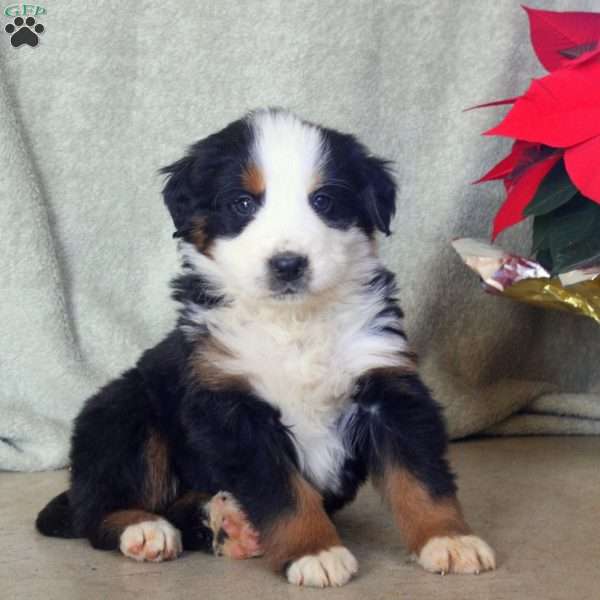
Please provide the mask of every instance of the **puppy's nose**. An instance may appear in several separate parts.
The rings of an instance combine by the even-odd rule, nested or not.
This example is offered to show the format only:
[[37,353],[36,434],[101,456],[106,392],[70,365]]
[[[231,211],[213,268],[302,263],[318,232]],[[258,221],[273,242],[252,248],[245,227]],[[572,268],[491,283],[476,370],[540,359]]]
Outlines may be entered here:
[[308,257],[290,252],[285,252],[274,255],[269,261],[269,267],[276,278],[282,281],[292,282],[300,278],[304,273],[308,266]]

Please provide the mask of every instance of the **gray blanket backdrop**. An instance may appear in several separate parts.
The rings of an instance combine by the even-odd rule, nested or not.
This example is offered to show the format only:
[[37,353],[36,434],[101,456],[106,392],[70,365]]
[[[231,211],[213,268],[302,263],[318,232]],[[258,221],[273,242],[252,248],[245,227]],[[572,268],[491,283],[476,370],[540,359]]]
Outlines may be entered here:
[[[409,335],[422,360],[424,377],[445,407],[453,437],[477,433],[600,433],[600,377],[597,367],[600,331],[591,320],[533,309],[483,294],[473,274],[464,268],[448,244],[455,236],[485,237],[503,194],[500,184],[474,188],[469,184],[505,153],[510,142],[478,136],[501,117],[503,108],[463,113],[471,104],[519,94],[541,70],[529,46],[526,14],[511,0],[433,0],[203,1],[166,0],[159,2],[44,2],[48,14],[38,19],[47,28],[38,47],[13,48],[3,30],[10,18],[0,17],[0,449],[0,468],[12,470],[51,469],[67,464],[70,422],[89,393],[133,363],[143,349],[157,342],[173,326],[175,314],[167,283],[178,266],[169,218],[161,203],[159,167],[180,157],[185,147],[256,106],[287,105],[309,119],[358,134],[375,152],[394,160],[401,189],[394,237],[381,242],[386,260],[398,275]],[[506,234],[501,243],[509,249],[527,251],[528,229],[522,226]],[[599,9],[593,0],[531,2],[552,9]]]

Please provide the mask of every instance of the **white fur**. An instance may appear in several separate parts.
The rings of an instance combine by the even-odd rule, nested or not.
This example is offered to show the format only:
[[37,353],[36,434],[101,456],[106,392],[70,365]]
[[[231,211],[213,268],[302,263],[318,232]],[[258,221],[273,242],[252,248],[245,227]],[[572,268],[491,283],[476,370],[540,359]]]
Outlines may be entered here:
[[354,556],[345,547],[337,546],[321,552],[317,555],[307,555],[293,562],[288,569],[287,574],[288,581],[293,584],[314,587],[341,586],[348,582],[353,575],[358,571],[358,564]]
[[225,372],[246,377],[258,395],[280,409],[283,423],[289,426],[293,434],[303,469],[311,480],[322,489],[336,489],[338,471],[346,453],[338,421],[348,403],[354,382],[365,372],[376,367],[402,365],[403,359],[398,353],[407,349],[404,340],[398,336],[372,332],[372,326],[376,315],[384,306],[382,297],[374,297],[362,286],[343,286],[340,299],[315,306],[298,305],[281,302],[276,306],[266,303],[237,300],[232,306],[205,311],[202,322],[219,342],[229,349],[232,357],[221,361],[217,367]]
[[153,521],[145,521],[126,527],[120,538],[120,549],[123,554],[137,561],[143,561],[160,562],[177,558],[182,551],[181,533],[167,521],[163,519],[158,519]]
[[435,537],[429,540],[422,549],[419,555],[418,562],[428,571],[444,574],[449,573],[478,574],[483,571],[495,569],[495,557],[494,552],[486,542],[474,535],[464,535],[449,537]]
[[[291,428],[305,475],[320,488],[336,490],[338,484],[338,472],[346,454],[339,424],[356,379],[371,368],[405,366],[408,361],[399,354],[408,349],[400,336],[374,331],[374,325],[402,327],[395,316],[375,317],[385,306],[385,290],[373,290],[366,286],[380,266],[371,241],[357,227],[344,231],[328,227],[309,206],[308,194],[324,158],[319,131],[288,114],[264,112],[255,116],[254,126],[256,134],[255,160],[264,174],[266,183],[265,202],[254,220],[235,239],[216,239],[209,257],[199,254],[191,244],[181,243],[181,251],[188,263],[212,283],[216,292],[228,299],[226,306],[204,310],[198,307],[188,312],[194,321],[204,326],[231,354],[232,358],[219,361],[218,368],[228,374],[245,376],[259,396],[281,410],[283,423]],[[267,262],[272,255],[286,249],[309,256],[311,275],[309,290],[297,299],[287,300],[272,298],[267,279]]]
[[310,292],[316,293],[331,289],[342,281],[360,249],[354,250],[355,237],[348,232],[328,227],[309,205],[308,196],[319,180],[326,155],[320,133],[316,127],[304,123],[290,113],[265,111],[254,114],[251,122],[256,142],[251,150],[252,160],[263,175],[266,186],[263,205],[253,220],[239,235],[232,239],[217,239],[210,251],[233,295],[265,299],[271,295],[268,285],[268,260],[275,254],[287,251],[307,255],[310,265]]

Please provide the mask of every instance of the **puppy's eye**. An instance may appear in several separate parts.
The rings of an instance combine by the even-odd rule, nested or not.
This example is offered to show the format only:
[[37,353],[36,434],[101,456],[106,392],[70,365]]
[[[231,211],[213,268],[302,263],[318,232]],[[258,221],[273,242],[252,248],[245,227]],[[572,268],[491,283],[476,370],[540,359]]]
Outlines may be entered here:
[[310,203],[313,208],[316,212],[321,214],[325,214],[331,210],[333,204],[333,200],[331,196],[322,192],[317,192],[310,197]]
[[247,217],[253,216],[258,209],[259,205],[257,201],[251,196],[247,195],[242,195],[234,200],[230,205],[233,212],[240,216]]

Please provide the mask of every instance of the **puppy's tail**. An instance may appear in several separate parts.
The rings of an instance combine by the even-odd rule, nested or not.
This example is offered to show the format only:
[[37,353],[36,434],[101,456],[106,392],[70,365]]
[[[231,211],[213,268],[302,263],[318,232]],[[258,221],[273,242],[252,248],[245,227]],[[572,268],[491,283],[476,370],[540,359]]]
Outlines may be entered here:
[[46,536],[52,537],[69,538],[74,538],[79,537],[75,532],[73,524],[72,514],[67,490],[57,496],[47,504],[45,508],[38,514],[36,521],[36,527],[39,532]]

